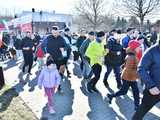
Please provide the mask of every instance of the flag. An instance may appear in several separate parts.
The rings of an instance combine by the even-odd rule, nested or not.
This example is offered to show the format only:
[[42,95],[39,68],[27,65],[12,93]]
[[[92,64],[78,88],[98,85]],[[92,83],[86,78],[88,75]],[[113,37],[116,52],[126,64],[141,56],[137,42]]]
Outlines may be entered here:
[[2,47],[3,41],[2,43],[3,32],[1,30],[0,35],[0,49]]
[[8,22],[7,24],[6,20],[2,20],[3,24],[4,24],[5,28],[7,31],[8,33],[9,31]]

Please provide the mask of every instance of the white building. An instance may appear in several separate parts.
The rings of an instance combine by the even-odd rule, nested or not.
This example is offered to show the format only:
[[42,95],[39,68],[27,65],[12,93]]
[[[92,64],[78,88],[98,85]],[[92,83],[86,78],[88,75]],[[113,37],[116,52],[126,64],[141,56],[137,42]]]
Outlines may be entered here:
[[22,14],[18,15],[17,18],[14,19],[8,22],[9,29],[18,32],[18,31],[23,32],[29,31],[32,32],[36,32],[45,33],[50,30],[52,26],[57,26],[62,30],[66,27],[72,28],[72,16],[67,14],[56,14],[54,11],[53,13],[40,11],[38,12],[23,11]]

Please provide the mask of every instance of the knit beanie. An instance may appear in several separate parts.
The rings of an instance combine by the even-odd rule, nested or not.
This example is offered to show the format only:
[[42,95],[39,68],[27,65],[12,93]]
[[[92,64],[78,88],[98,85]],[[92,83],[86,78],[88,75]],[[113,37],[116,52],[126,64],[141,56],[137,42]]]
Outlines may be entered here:
[[99,38],[105,36],[105,33],[102,31],[101,31],[97,33],[97,37]]
[[54,61],[52,57],[50,56],[47,57],[46,65],[48,66],[55,63],[54,62]]
[[139,47],[141,46],[139,45],[141,45],[139,41],[135,40],[131,40],[128,45],[129,48],[133,50],[134,50]]
[[95,36],[95,32],[92,31],[88,33],[88,35]]

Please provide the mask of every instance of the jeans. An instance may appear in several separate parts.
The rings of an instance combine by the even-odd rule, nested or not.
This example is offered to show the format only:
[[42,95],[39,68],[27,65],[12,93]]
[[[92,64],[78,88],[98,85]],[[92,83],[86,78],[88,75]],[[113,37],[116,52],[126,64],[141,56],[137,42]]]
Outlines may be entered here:
[[94,64],[92,67],[92,70],[94,74],[94,78],[92,78],[90,82],[87,84],[92,88],[93,88],[97,85],[96,84],[98,81],[100,77],[102,69],[102,66],[98,64]]
[[139,91],[138,86],[136,81],[131,81],[123,80],[123,84],[120,90],[113,95],[113,97],[116,97],[127,94],[127,93],[129,89],[130,86],[132,89],[134,100],[135,107],[138,107],[139,106],[139,102],[140,98],[139,95]]
[[91,75],[92,73],[92,69],[90,65],[86,59],[84,58],[82,58],[83,62],[83,69],[82,74],[83,72],[83,77],[86,79],[91,78],[89,77],[93,75]]
[[148,111],[157,103],[160,102],[160,95],[155,95],[155,96],[150,94],[149,90],[145,89],[143,94],[144,94],[141,105],[140,106],[133,116],[132,120],[143,120],[143,118]]
[[121,85],[121,77],[120,70],[120,66],[116,66],[112,67],[111,65],[106,65],[107,69],[107,73],[106,71],[104,78],[104,84],[106,80],[107,82],[108,77],[110,74],[113,68],[115,76],[116,77],[117,85]]

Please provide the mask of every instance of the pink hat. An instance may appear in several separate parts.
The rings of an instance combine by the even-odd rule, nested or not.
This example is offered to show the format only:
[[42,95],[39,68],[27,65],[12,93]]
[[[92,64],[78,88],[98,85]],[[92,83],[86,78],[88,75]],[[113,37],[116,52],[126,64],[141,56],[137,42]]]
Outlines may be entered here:
[[139,47],[141,46],[139,45],[141,45],[139,41],[135,40],[131,40],[128,45],[129,48],[133,50],[134,50]]

